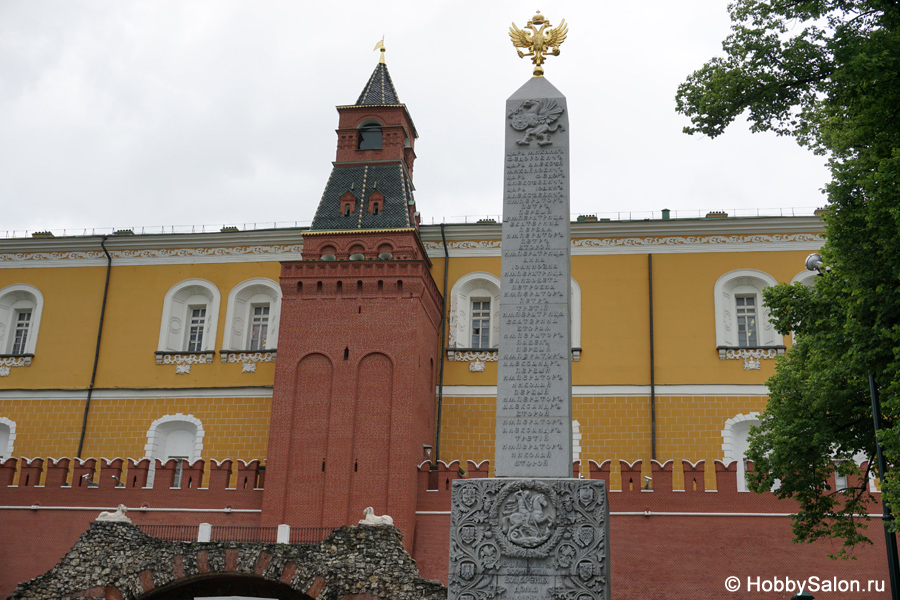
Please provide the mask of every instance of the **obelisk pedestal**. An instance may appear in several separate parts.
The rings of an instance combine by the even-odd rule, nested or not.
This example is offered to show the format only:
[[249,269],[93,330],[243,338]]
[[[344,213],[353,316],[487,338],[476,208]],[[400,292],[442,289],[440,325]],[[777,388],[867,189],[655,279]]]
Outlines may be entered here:
[[573,479],[571,393],[569,179],[568,119],[565,97],[543,77],[533,77],[507,100],[504,199],[496,438],[494,479],[454,480],[452,493],[449,584],[449,600],[609,600],[608,507],[604,481]]

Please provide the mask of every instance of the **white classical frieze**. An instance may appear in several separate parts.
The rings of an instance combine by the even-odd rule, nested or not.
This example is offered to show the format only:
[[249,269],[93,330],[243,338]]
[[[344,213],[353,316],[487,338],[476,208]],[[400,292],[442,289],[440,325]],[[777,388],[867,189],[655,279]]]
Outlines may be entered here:
[[[288,245],[178,248],[119,250],[110,250],[111,257],[118,265],[143,264],[161,262],[173,263],[192,262],[224,262],[261,257],[267,257],[277,261],[286,257],[299,258],[303,247],[301,244]],[[71,263],[106,261],[103,251],[72,251],[66,252],[0,253],[0,266],[12,266],[12,263],[27,263],[31,266],[67,266]]]
[[452,348],[447,349],[449,361],[466,362],[479,362],[483,363],[488,362],[497,362],[498,358],[498,351],[492,351],[483,352],[475,351],[469,351],[457,352]]
[[191,371],[191,365],[198,364],[212,364],[214,353],[213,351],[201,353],[186,353],[182,354],[178,353],[156,353],[156,361],[158,365],[176,365],[176,374],[189,374]]
[[[483,352],[475,351],[457,351],[453,348],[448,348],[447,353],[448,361],[454,362],[470,362],[469,370],[472,372],[479,372],[484,371],[484,363],[489,362],[497,362],[498,358],[498,351],[492,351]],[[571,358],[574,363],[580,361],[581,348],[573,348]]]
[[787,235],[777,234],[724,235],[696,236],[642,237],[620,238],[585,239],[572,240],[572,248],[636,246],[723,245],[735,245],[758,244],[802,242],[822,242],[817,234],[800,233]]
[[720,360],[733,360],[744,359],[744,370],[759,370],[761,367],[761,360],[766,359],[773,359],[784,353],[784,349],[775,349],[719,348],[719,356]]
[[276,352],[272,351],[268,352],[253,352],[231,351],[224,350],[220,352],[222,364],[242,364],[242,373],[255,373],[257,368],[257,363],[266,362],[275,362],[276,358]]
[[276,352],[239,352],[222,350],[220,354],[222,363],[248,363],[271,362],[276,362]]
[[32,355],[26,356],[10,356],[0,357],[0,377],[5,377],[10,375],[11,371],[11,367],[26,367],[30,366],[32,359]]
[[[642,252],[649,248],[653,248],[661,252],[686,252],[694,250],[711,251],[733,251],[737,252],[761,249],[772,250],[816,248],[821,247],[822,239],[817,233],[797,233],[795,234],[754,234],[691,236],[657,236],[590,238],[573,239],[570,244],[573,254],[585,255],[589,254]],[[500,256],[500,240],[465,241],[448,241],[446,249],[457,256]],[[426,241],[424,246],[431,257],[442,257],[444,250],[442,242]]]
[[0,357],[0,366],[11,367],[15,367],[30,366],[32,360],[32,356],[28,355],[29,356],[10,356]]

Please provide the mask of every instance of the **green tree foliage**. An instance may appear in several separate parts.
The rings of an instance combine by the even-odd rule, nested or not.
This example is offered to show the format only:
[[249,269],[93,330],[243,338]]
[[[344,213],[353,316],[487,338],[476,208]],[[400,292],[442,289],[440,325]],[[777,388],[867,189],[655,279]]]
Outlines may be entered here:
[[[864,540],[858,515],[875,509],[864,493],[867,473],[858,473],[851,458],[859,451],[869,457],[873,468],[875,447],[867,375],[874,372],[880,391],[884,416],[882,436],[888,466],[883,488],[894,513],[900,509],[900,478],[895,468],[900,462],[900,294],[900,0],[734,0],[729,6],[733,31],[723,43],[724,55],[711,60],[678,87],[677,110],[692,120],[684,132],[718,136],[739,116],[747,113],[752,131],[769,131],[794,137],[801,145],[828,157],[832,178],[827,187],[826,241],[821,252],[830,272],[816,278],[814,287],[781,285],[766,291],[765,298],[779,333],[795,332],[797,341],[776,366],[776,374],[769,380],[770,400],[760,426],[752,432],[750,455],[756,466],[749,485],[757,491],[769,490],[776,479],[781,480],[775,494],[800,501],[801,512],[793,523],[797,540],[839,537],[847,547]],[[826,484],[836,459],[841,472],[855,482],[850,491],[840,494]]]

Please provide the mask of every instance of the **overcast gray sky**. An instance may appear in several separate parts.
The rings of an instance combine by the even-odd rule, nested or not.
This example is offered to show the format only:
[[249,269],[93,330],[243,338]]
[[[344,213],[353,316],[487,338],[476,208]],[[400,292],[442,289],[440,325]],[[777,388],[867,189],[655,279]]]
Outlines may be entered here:
[[407,105],[419,132],[415,178],[417,204],[425,222],[458,221],[465,216],[501,214],[504,100],[531,76],[531,61],[518,58],[506,34],[512,20],[522,27],[538,7],[555,24],[565,17],[570,31],[561,53],[545,63],[547,78],[567,96],[570,116],[572,212],[596,214],[672,210],[813,208],[824,204],[825,160],[774,134],[750,134],[741,122],[715,140],[680,133],[687,121],[673,110],[677,84],[720,50],[730,27],[724,0],[564,1],[536,5],[510,1],[358,1],[326,2],[223,0],[92,1],[2,0],[0,12],[0,238],[9,230],[25,230],[293,222],[308,224],[324,188],[336,147],[337,105],[354,103],[378,60],[375,44],[384,34],[388,67],[401,100]]

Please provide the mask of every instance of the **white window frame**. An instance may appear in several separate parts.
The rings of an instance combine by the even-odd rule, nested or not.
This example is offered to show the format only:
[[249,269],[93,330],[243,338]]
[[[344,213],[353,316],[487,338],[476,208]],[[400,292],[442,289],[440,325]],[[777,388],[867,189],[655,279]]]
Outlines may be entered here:
[[234,352],[249,352],[253,308],[265,303],[269,304],[269,315],[266,350],[273,350],[277,349],[282,293],[280,285],[273,280],[266,278],[253,278],[245,281],[234,287],[229,294],[226,307],[225,328],[223,335],[223,350]]
[[784,339],[777,332],[769,319],[769,310],[763,299],[763,289],[778,284],[773,277],[761,271],[750,269],[739,269],[725,274],[717,280],[714,291],[716,346],[722,347],[740,348],[738,341],[737,320],[735,300],[737,296],[755,295],[757,299],[757,347],[771,347],[784,345]]
[[201,352],[209,352],[214,351],[217,331],[219,306],[221,297],[218,288],[210,282],[202,279],[190,279],[179,282],[170,289],[165,296],[160,328],[158,352],[187,352],[190,317],[190,311],[201,304],[200,299],[204,301],[206,312]]
[[472,318],[471,313],[473,300],[489,299],[491,304],[489,344],[487,348],[497,348],[499,340],[500,279],[495,275],[485,272],[471,272],[456,280],[451,290],[451,304],[449,338],[449,347],[471,348],[472,332]]
[[6,429],[8,434],[7,440],[5,446],[0,447],[0,462],[4,461],[12,456],[14,452],[14,446],[16,435],[16,423],[13,421],[5,417],[0,417],[0,428]]
[[13,284],[0,289],[0,354],[11,354],[14,341],[17,315],[24,310],[31,310],[30,324],[24,350],[20,355],[34,355],[36,349],[41,320],[44,301],[43,296],[38,288],[27,284]]
[[748,448],[748,435],[750,425],[760,425],[759,413],[752,412],[748,414],[739,414],[727,420],[721,433],[723,441],[722,445],[723,453],[723,462],[726,466],[737,460],[737,492],[749,492],[746,477],[746,461],[745,454]]
[[[492,274],[484,272],[471,272],[456,280],[450,291],[449,348],[471,348],[472,330],[472,301],[487,299],[491,300],[490,348],[498,348],[499,338],[500,279]],[[575,278],[570,278],[570,335],[572,348],[581,348],[581,289]]]
[[191,455],[187,459],[191,464],[202,457],[203,445],[203,440],[205,433],[202,422],[191,414],[176,413],[171,415],[166,415],[153,421],[147,433],[147,443],[145,447],[145,457],[150,459],[150,465],[148,473],[147,487],[152,487],[155,479],[155,459],[159,459],[162,463],[166,461],[166,441],[169,434],[175,431],[182,430],[191,431],[194,435],[194,442]]
[[[790,283],[793,284],[800,281],[803,285],[812,288],[814,285],[817,274],[818,273],[807,270],[803,270],[793,277]],[[796,333],[792,331],[791,334],[791,338],[792,342],[796,341]]]
[[[491,348],[492,337],[491,333],[493,322],[493,298],[489,297],[472,297],[470,300],[471,313],[470,314],[470,328],[471,334],[469,340],[469,347],[484,349]],[[477,320],[481,323],[487,322],[486,331],[479,331],[480,338],[479,345],[475,345],[475,321]],[[476,310],[475,304],[482,305]],[[482,306],[487,303],[487,310]],[[478,327],[479,330],[485,329],[485,327]],[[487,339],[485,344],[485,338],[485,334]]]

